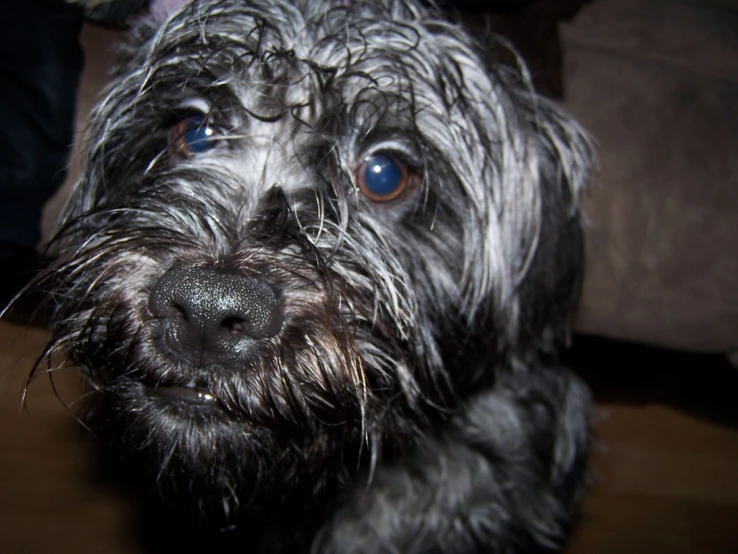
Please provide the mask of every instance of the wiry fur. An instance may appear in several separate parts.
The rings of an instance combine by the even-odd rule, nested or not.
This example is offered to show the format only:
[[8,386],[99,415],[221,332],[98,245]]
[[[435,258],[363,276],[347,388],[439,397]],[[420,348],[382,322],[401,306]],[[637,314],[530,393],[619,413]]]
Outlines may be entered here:
[[[460,553],[543,551],[559,547],[576,514],[588,437],[589,397],[585,387],[557,362],[556,349],[565,338],[579,290],[582,250],[578,199],[586,179],[590,150],[579,128],[552,103],[534,94],[522,72],[488,63],[476,44],[462,29],[413,1],[319,2],[204,0],[191,3],[165,21],[143,21],[136,26],[106,96],[93,115],[87,169],[70,200],[59,239],[61,255],[51,274],[58,311],[49,354],[61,351],[81,369],[94,392],[89,423],[127,463],[142,463],[172,504],[188,503],[205,518],[237,524],[248,541],[248,552],[381,553]],[[278,335],[258,341],[256,353],[231,364],[173,357],[160,346],[161,323],[148,308],[152,287],[171,267],[203,266],[256,277],[278,290],[285,320]],[[358,192],[355,173],[365,156],[379,150],[394,152],[419,175],[417,189],[395,203],[375,204]],[[167,154],[168,129],[192,106],[205,105],[223,133],[218,148],[181,161]],[[182,385],[193,381],[216,397],[215,407],[191,406],[149,394],[154,387]]]

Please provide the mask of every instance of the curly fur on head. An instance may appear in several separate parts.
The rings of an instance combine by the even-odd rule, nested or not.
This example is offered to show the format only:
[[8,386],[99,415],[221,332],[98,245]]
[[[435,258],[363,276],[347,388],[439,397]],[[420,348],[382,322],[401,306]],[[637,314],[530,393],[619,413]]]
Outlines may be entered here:
[[[93,115],[87,168],[68,205],[59,239],[63,251],[50,275],[58,308],[50,353],[61,351],[81,369],[95,393],[89,413],[90,426],[128,463],[144,464],[166,498],[188,503],[205,518],[235,522],[255,552],[513,552],[555,549],[575,517],[588,438],[589,393],[556,359],[578,296],[582,262],[579,201],[592,152],[580,128],[553,104],[533,93],[524,71],[490,65],[473,39],[434,10],[412,1],[314,2],[202,0],[189,3],[166,19],[143,20],[134,29],[108,91]],[[210,279],[241,279],[252,297],[258,282],[277,311],[278,331],[254,332],[221,350],[174,317],[162,283],[182,279],[207,297]],[[404,188],[391,198],[366,192],[366,162],[378,158],[403,178]],[[172,134],[185,121],[209,135]],[[240,334],[249,321],[228,329]]]

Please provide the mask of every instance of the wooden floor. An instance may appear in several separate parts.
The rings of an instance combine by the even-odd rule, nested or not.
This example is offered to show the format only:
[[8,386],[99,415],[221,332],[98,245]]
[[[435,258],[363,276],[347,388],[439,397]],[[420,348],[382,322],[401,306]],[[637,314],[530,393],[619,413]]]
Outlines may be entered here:
[[[596,423],[600,441],[593,460],[598,479],[585,507],[586,515],[569,548],[569,554],[738,554],[738,433],[734,427],[668,407],[647,403],[637,406],[601,402]],[[128,554],[140,551],[133,532],[134,508],[115,492],[92,479],[91,457],[76,425],[46,378],[38,380],[30,387],[25,410],[19,411],[21,394],[28,371],[47,338],[45,332],[0,322],[0,554],[42,553],[73,554]],[[60,372],[55,380],[58,395],[68,403],[77,398],[81,390],[72,371]],[[728,396],[738,396],[735,389]]]

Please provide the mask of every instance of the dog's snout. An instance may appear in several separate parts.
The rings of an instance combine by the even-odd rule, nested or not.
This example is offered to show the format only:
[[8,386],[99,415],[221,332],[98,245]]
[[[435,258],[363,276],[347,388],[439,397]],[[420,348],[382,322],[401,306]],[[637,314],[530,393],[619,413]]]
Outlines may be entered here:
[[172,268],[160,278],[153,288],[149,300],[149,308],[154,317],[166,320],[172,335],[174,343],[180,350],[203,349],[218,356],[238,354],[246,342],[272,337],[278,333],[282,324],[282,311],[278,295],[270,285],[261,280],[233,273],[198,267]]

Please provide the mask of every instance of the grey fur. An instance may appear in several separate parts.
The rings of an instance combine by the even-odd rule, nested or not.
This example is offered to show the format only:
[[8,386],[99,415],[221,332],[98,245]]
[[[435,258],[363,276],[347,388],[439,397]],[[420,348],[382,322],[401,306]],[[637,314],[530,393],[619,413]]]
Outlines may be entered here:
[[[143,464],[170,504],[182,503],[182,485],[198,519],[236,525],[238,537],[255,552],[372,553],[540,552],[558,548],[576,516],[588,439],[589,396],[585,386],[556,360],[580,291],[582,249],[579,198],[587,178],[591,149],[581,129],[553,103],[534,94],[524,69],[497,66],[462,28],[445,20],[439,12],[412,1],[349,2],[201,0],[187,5],[165,21],[145,20],[134,29],[108,91],[93,116],[87,168],[68,205],[59,237],[61,257],[49,275],[58,307],[50,355],[61,351],[80,368],[94,393],[88,423],[128,465]],[[278,334],[246,343],[249,349],[209,362],[190,344],[186,356],[174,356],[161,344],[171,329],[149,302],[167,271],[191,266],[256,279],[277,291],[284,320]],[[361,195],[355,172],[374,152],[390,153],[410,166],[418,185],[396,202],[375,203]],[[172,158],[167,131],[185,114],[205,111],[217,129],[217,147],[186,159]],[[193,385],[215,400],[206,406],[162,399],[155,391]]]

